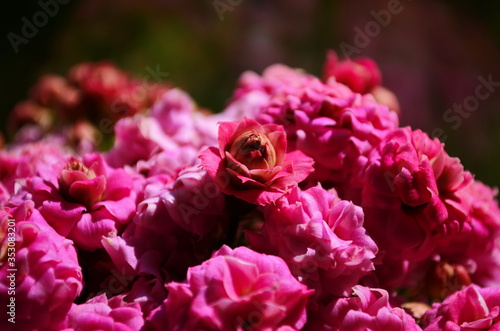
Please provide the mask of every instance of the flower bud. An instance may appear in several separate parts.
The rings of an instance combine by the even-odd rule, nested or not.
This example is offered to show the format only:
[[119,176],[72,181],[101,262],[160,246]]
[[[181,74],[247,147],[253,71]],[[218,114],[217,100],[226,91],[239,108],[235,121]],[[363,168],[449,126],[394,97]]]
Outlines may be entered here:
[[266,135],[252,130],[244,133],[234,140],[229,152],[237,160],[249,168],[247,169],[268,169],[274,167],[276,162],[276,156],[275,149]]
[[102,176],[97,177],[95,173],[92,169],[88,168],[79,160],[73,157],[72,157],[64,167],[58,180],[61,195],[65,200],[73,202],[80,203],[90,208],[96,203],[100,201],[106,186],[106,179]]

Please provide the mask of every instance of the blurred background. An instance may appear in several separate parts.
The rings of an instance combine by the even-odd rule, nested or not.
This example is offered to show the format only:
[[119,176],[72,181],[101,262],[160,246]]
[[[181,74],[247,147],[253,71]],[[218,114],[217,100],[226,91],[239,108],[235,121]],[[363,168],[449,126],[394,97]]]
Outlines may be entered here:
[[[140,79],[147,76],[151,69],[158,69],[167,81],[186,90],[201,106],[218,112],[223,109],[240,74],[246,70],[261,72],[268,65],[279,62],[320,75],[327,49],[334,49],[341,55],[347,44],[356,48],[351,56],[371,57],[378,63],[383,75],[383,84],[398,96],[402,110],[401,124],[418,128],[445,141],[448,154],[461,158],[463,164],[481,180],[492,186],[500,186],[500,19],[500,2],[491,1],[371,0],[342,1],[300,0],[119,0],[97,1],[41,0],[37,1],[8,1],[3,4],[1,56],[0,116],[2,132],[6,132],[6,116],[16,103],[26,98],[30,89],[41,75],[48,73],[65,75],[72,65],[85,61],[111,60]],[[495,82],[482,88],[483,96],[488,90],[487,97],[476,98],[476,89],[485,81]],[[459,113],[453,109],[472,101],[471,111],[463,110]],[[34,31],[24,27],[27,23],[39,22]],[[383,18],[382,11],[391,13],[390,17]]]

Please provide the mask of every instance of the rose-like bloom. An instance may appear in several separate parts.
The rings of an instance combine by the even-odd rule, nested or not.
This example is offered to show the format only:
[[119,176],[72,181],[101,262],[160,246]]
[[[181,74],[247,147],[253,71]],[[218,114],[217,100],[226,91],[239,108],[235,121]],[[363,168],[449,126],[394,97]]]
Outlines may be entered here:
[[[63,326],[66,315],[75,299],[80,293],[82,289],[82,275],[73,243],[56,233],[46,222],[37,210],[33,208],[33,201],[27,201],[15,209],[0,211],[0,302],[4,316],[0,320],[0,329],[5,330],[12,330],[12,326],[19,330],[55,330]],[[15,324],[8,321],[12,316]],[[15,308],[9,308],[9,304]],[[9,315],[9,311],[15,312]]]
[[305,178],[313,171],[312,160],[298,151],[286,153],[287,144],[286,137],[283,127],[274,124],[262,125],[255,121],[246,118],[239,122],[221,122],[219,129],[219,148],[211,147],[203,151],[201,155],[202,165],[213,179],[221,191],[229,195],[234,195],[238,198],[248,202],[263,205],[276,200]]
[[308,316],[308,322],[303,330],[310,331],[325,331],[329,330],[333,331],[356,330],[385,331],[422,331],[413,318],[400,308],[392,308],[388,301],[389,297],[387,291],[380,289],[357,286],[353,287],[353,295],[348,298],[342,298],[335,300],[326,306]]
[[293,275],[303,283],[316,290],[315,299],[327,298],[332,295],[337,296],[349,296],[352,286],[356,285],[361,278],[371,272],[374,268],[372,260],[378,252],[377,247],[370,237],[366,234],[363,225],[363,212],[361,208],[348,201],[340,200],[333,194],[317,186],[304,191],[297,188],[277,201],[274,205],[269,205],[264,208],[264,225],[260,233],[247,232],[247,239],[253,248],[260,252],[279,256],[287,263]]
[[[467,218],[469,207],[461,192],[472,182],[472,175],[464,170],[458,159],[449,157],[438,139],[433,140],[420,130],[413,131],[408,127],[392,131],[370,156],[370,164],[367,168],[364,180],[365,184],[362,193],[362,206],[365,213],[365,226],[387,259],[400,264],[421,261],[429,257],[435,251],[437,242],[444,245],[463,231],[468,231]],[[396,266],[387,264],[387,274],[392,276],[403,275],[390,270]],[[376,269],[382,272],[383,267]]]
[[475,285],[472,285],[464,289],[449,296],[444,302],[433,304],[432,308],[426,312],[423,318],[426,331],[485,330],[500,330],[500,288],[481,288]]
[[311,291],[294,279],[284,261],[277,257],[257,253],[245,247],[239,247],[233,250],[224,245],[211,259],[198,266],[189,269],[186,283],[168,283],[169,294],[164,303],[151,314],[149,318],[157,330],[274,330],[284,326],[298,330],[303,326],[306,320],[305,306]]
[[323,80],[326,82],[329,78],[334,77],[339,82],[348,86],[354,92],[363,94],[370,93],[376,86],[380,85],[382,79],[380,71],[376,63],[372,59],[360,57],[353,60],[349,59],[339,61],[337,54],[333,51],[329,51],[323,69]]
[[83,304],[73,306],[68,314],[67,321],[67,327],[64,331],[92,330],[113,331],[117,330],[124,331],[133,331],[140,330],[144,325],[144,320],[139,303],[128,303],[123,301],[124,295],[116,296],[108,300],[104,293],[91,299]]
[[110,169],[99,154],[86,154],[81,161],[73,157],[55,165],[52,172],[40,177],[32,177],[27,181],[26,190],[31,194],[36,205],[49,224],[55,228],[58,233],[73,240],[78,247],[87,250],[94,250],[102,247],[101,238],[120,231],[126,223],[130,221],[135,210],[135,193],[131,176],[122,169]]

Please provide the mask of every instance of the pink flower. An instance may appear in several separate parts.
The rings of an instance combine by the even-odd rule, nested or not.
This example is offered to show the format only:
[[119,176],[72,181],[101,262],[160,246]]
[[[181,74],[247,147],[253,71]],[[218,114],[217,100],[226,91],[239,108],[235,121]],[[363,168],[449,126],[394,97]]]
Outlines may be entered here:
[[461,192],[461,196],[465,199],[470,206],[467,221],[463,226],[461,233],[455,236],[451,241],[438,246],[437,249],[442,259],[455,263],[463,265],[469,273],[474,283],[483,286],[500,286],[500,279],[497,278],[500,273],[500,241],[498,241],[500,234],[500,209],[496,200],[497,192],[479,181],[473,181],[471,185]]
[[10,194],[14,194],[16,183],[20,183],[24,180],[37,174],[44,174],[52,172],[52,165],[60,161],[68,156],[68,151],[60,144],[43,142],[32,143],[14,144],[7,149],[0,151],[0,181],[5,187]]
[[475,285],[472,285],[464,289],[449,296],[444,302],[433,304],[432,308],[425,313],[423,319],[425,327],[424,331],[439,331],[472,330],[500,330],[500,288],[481,288]]
[[281,126],[271,124],[262,125],[253,120],[244,118],[241,122],[221,122],[219,129],[219,148],[211,147],[203,151],[201,155],[202,164],[222,192],[229,195],[234,195],[238,198],[248,202],[263,205],[276,200],[305,178],[313,171],[312,160],[300,152],[286,153],[286,134]]
[[217,132],[216,123],[210,120],[210,117],[199,112],[194,102],[188,94],[178,89],[173,89],[163,94],[160,100],[155,103],[151,111],[151,117],[155,118],[162,128],[166,135],[170,137],[180,145],[189,145],[198,148],[208,145],[213,145],[217,140]]
[[[27,201],[18,207],[10,210],[0,210],[0,301],[4,315],[0,321],[0,329],[9,330],[14,326],[21,330],[53,330],[64,326],[64,320],[73,302],[82,290],[82,275],[73,243],[56,233],[46,222],[37,210],[33,208],[33,201]],[[15,314],[8,314],[12,309],[7,306],[13,302]],[[12,316],[15,324],[7,322]]]
[[224,196],[204,169],[197,166],[193,166],[182,170],[175,181],[170,187],[161,194],[162,201],[165,205],[169,215],[177,224],[185,230],[198,236],[203,237],[212,232],[219,233],[224,230],[227,225],[227,215]]
[[[211,252],[216,248],[215,244],[220,240],[221,232],[218,228],[211,233],[206,233],[207,229],[221,226],[217,221],[223,221],[215,216],[196,214],[198,210],[217,212],[217,206],[222,202],[216,197],[211,201],[216,205],[198,205],[200,201],[205,204],[207,197],[202,186],[198,196],[180,188],[176,194],[180,200],[176,202],[171,192],[172,186],[181,185],[182,181],[190,182],[191,178],[188,170],[182,180],[175,182],[168,176],[160,175],[147,178],[145,185],[140,196],[136,214],[131,222],[127,226],[122,235],[116,237],[110,236],[103,238],[103,244],[117,268],[122,269],[132,274],[153,276],[162,283],[174,280],[180,281],[184,279],[188,268],[198,264],[210,257]],[[201,231],[205,236],[197,235],[188,231]],[[180,210],[175,209],[175,203],[179,204]],[[185,223],[182,228],[177,222]],[[189,221],[188,225],[184,220],[185,216]],[[207,191],[211,198],[212,191]],[[182,200],[184,193],[186,200]],[[189,197],[196,198],[190,201]]]
[[369,288],[357,285],[353,289],[353,293],[351,297],[338,299],[325,306],[318,311],[311,314],[304,330],[318,331],[329,330],[333,331],[354,330],[387,331],[421,331],[421,329],[416,323],[414,319],[401,308],[392,308],[388,301],[389,297],[387,292],[383,289]]
[[110,169],[99,154],[86,154],[81,161],[73,157],[56,165],[53,172],[41,177],[33,177],[28,180],[26,190],[32,195],[36,205],[49,224],[55,228],[58,233],[73,240],[78,247],[87,250],[94,250],[102,247],[101,238],[112,233],[117,234],[132,217],[136,207],[132,178],[122,169]]
[[[395,130],[386,137],[370,157],[370,164],[366,170],[362,195],[362,206],[365,213],[365,227],[384,254],[384,264],[376,269],[382,276],[381,281],[386,282],[395,281],[394,286],[398,286],[396,278],[405,274],[411,268],[410,264],[430,258],[431,254],[436,251],[436,244],[448,245],[450,241],[463,231],[468,231],[467,218],[469,207],[467,200],[462,197],[462,191],[472,182],[472,175],[464,170],[458,159],[448,156],[437,138],[432,140],[424,133],[419,130],[413,131],[408,127]],[[397,274],[394,270],[400,270]]]
[[264,210],[264,225],[260,233],[247,232],[247,239],[253,248],[258,251],[279,256],[287,263],[293,275],[303,283],[316,290],[315,299],[320,299],[331,296],[346,296],[362,277],[370,273],[374,268],[372,260],[377,253],[378,249],[363,227],[363,212],[361,208],[347,201],[342,201],[332,194],[318,186],[302,191],[297,188],[290,193],[280,199],[273,205],[266,206]]
[[124,295],[116,296],[108,300],[105,294],[101,294],[80,305],[74,305],[68,315],[67,320],[67,328],[63,331],[78,330],[95,330],[112,331],[116,330],[125,331],[133,331],[140,330],[144,325],[144,320],[139,303],[128,303],[124,301]]
[[277,257],[257,253],[245,247],[239,247],[233,250],[224,245],[211,259],[198,266],[189,269],[186,283],[172,283],[168,285],[169,295],[163,304],[151,314],[149,318],[157,330],[245,330],[250,328],[254,330],[266,330],[277,329],[281,326],[287,326],[296,329],[300,329],[306,321],[305,305],[309,296],[312,292],[295,280],[290,273],[284,261]]
[[386,107],[377,103],[371,95],[361,95],[353,92],[346,86],[333,80],[324,83],[314,76],[280,65],[275,65],[266,69],[261,77],[252,73],[243,74],[228,110],[237,106],[248,111],[259,122],[263,124],[269,123],[283,125],[287,135],[288,151],[299,150],[313,158],[315,171],[307,180],[314,186],[319,180],[325,187],[335,187],[342,197],[359,203],[362,184],[361,177],[370,152],[383,138],[388,131],[397,128],[398,124],[397,114]]
[[323,80],[326,82],[329,78],[334,77],[339,82],[348,86],[353,92],[364,94],[369,93],[377,86],[381,84],[381,74],[377,64],[371,58],[357,58],[353,60],[349,59],[339,61],[337,54],[333,51],[328,51],[327,58],[323,70]]

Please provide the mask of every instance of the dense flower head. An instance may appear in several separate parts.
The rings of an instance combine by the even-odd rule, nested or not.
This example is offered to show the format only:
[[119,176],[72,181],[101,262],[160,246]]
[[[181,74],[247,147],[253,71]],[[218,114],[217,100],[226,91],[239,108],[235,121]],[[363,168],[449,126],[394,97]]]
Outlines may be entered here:
[[475,285],[472,285],[464,289],[451,295],[441,303],[435,303],[430,310],[426,312],[423,318],[424,321],[425,331],[439,331],[472,330],[498,330],[500,327],[500,288],[481,288]]
[[133,115],[152,106],[161,94],[167,91],[172,87],[164,83],[157,83],[153,84],[131,78],[127,72],[123,71],[110,62],[106,61],[92,63],[88,62],[79,64],[70,69],[68,76],[68,81],[75,86],[79,88],[83,106],[90,104],[107,117],[115,121],[119,118]]
[[227,109],[233,111],[235,106],[246,109],[250,108],[244,101],[251,95],[248,101],[258,109],[246,110],[259,122],[265,124],[269,123],[283,125],[287,134],[288,151],[299,150],[315,160],[315,171],[310,178],[312,185],[318,180],[327,186],[336,188],[342,196],[358,202],[360,189],[362,185],[360,178],[370,152],[383,138],[388,131],[398,126],[398,115],[375,101],[372,95],[362,95],[355,93],[346,86],[332,79],[325,83],[311,75],[279,64],[266,69],[261,76],[251,73],[243,74],[230,104]]
[[169,295],[163,304],[150,315],[150,319],[157,330],[201,329],[206,330],[268,330],[286,326],[295,329],[299,329],[304,325],[306,318],[305,306],[308,298],[312,292],[293,278],[284,261],[277,257],[257,253],[245,247],[239,247],[233,250],[224,245],[219,251],[215,252],[212,258],[200,265],[189,269],[186,283],[168,283]]
[[464,170],[458,159],[452,158],[445,152],[441,143],[436,139],[432,140],[420,130],[413,131],[407,127],[392,131],[372,153],[365,175],[365,185],[362,192],[362,206],[365,213],[365,225],[368,232],[384,252],[386,258],[392,260],[416,262],[428,258],[435,249],[437,243],[445,244],[461,232],[468,231],[467,216],[469,208],[466,200],[461,196],[461,192],[472,182],[472,175]]
[[[33,206],[33,201],[27,201],[17,208],[0,210],[0,301],[4,312],[14,311],[12,315],[4,315],[0,322],[0,327],[5,330],[9,329],[13,325],[7,319],[14,316],[15,326],[23,330],[34,329],[46,330],[59,328],[64,325],[64,321],[72,303],[80,293],[82,289],[82,275],[75,248],[72,242],[56,233]],[[8,308],[9,303],[14,309]]]
[[81,160],[73,157],[60,162],[55,165],[53,171],[44,175],[34,176],[27,181],[26,189],[32,197],[37,207],[50,225],[55,228],[58,233],[74,241],[78,247],[87,250],[94,250],[102,247],[101,237],[114,233],[118,233],[126,223],[130,221],[135,210],[135,193],[132,177],[122,169],[110,169],[100,154],[87,154]]
[[347,330],[394,331],[417,331],[422,330],[416,323],[414,319],[401,308],[392,308],[389,303],[389,296],[386,290],[381,289],[364,287],[359,285],[354,287],[352,296],[335,300],[310,315],[306,326],[303,330],[320,331],[326,330],[339,331]]
[[251,72],[243,73],[225,110],[213,114],[198,106],[186,92],[157,81],[165,74],[160,71],[156,84],[134,78],[110,62],[82,63],[72,68],[66,77],[47,74],[38,81],[27,99],[16,106],[9,120],[13,140],[6,145],[0,136],[0,305],[8,310],[0,322],[1,330],[237,330],[241,331],[344,330],[399,331],[438,330],[500,330],[500,210],[496,190],[478,181],[444,150],[444,145],[419,130],[398,127],[399,104],[394,94],[381,85],[381,75],[376,63],[366,58],[339,60],[334,52],[329,52],[322,78],[279,64],[268,67],[261,75]]
[[108,127],[121,118],[146,111],[159,99],[162,94],[172,88],[169,84],[162,82],[151,83],[147,78],[151,78],[149,74],[142,80],[134,78],[111,62],[107,61],[80,63],[71,68],[66,76],[59,76],[50,74],[42,76],[31,90],[28,99],[17,104],[13,110],[9,119],[9,129],[12,135],[27,124],[36,126],[46,132],[58,129],[62,123],[71,125],[82,119],[87,119],[104,129],[104,135],[109,135],[113,131],[108,131]]
[[363,213],[360,207],[342,199],[318,186],[303,191],[297,188],[287,195],[277,201],[275,205],[267,205],[264,210],[264,225],[260,233],[247,232],[247,238],[252,248],[258,251],[279,256],[287,263],[294,276],[309,287],[316,289],[315,298],[322,299],[332,296],[344,296],[349,294],[352,286],[356,285],[360,279],[374,269],[372,260],[377,253],[377,246],[365,232],[363,225]]
[[203,151],[201,155],[202,165],[213,179],[222,192],[229,195],[234,195],[238,198],[248,202],[263,205],[271,202],[277,199],[308,176],[312,171],[312,160],[299,152],[286,153],[287,144],[286,135],[282,126],[272,124],[262,125],[253,120],[245,118],[239,122],[221,122],[219,129],[219,148],[211,147]]

